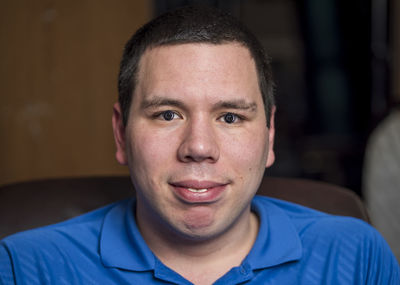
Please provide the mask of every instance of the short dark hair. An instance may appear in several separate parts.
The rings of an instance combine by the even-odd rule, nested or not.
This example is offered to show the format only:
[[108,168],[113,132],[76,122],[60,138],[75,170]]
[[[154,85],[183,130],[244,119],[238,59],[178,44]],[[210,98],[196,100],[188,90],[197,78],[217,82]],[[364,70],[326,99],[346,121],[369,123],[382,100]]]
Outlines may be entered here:
[[146,50],[154,47],[190,43],[200,43],[221,44],[235,42],[240,44],[247,48],[255,62],[258,77],[259,87],[261,92],[267,119],[267,126],[270,127],[270,122],[271,110],[274,105],[273,86],[274,87],[269,60],[261,44],[253,34],[238,20],[232,16],[219,10],[208,7],[198,6],[187,6],[173,11],[168,12],[159,16],[143,26],[134,34],[126,44],[120,66],[120,70],[118,82],[119,102],[122,110],[123,122],[126,126],[129,115],[129,111],[133,94],[137,83],[137,78],[140,59]]

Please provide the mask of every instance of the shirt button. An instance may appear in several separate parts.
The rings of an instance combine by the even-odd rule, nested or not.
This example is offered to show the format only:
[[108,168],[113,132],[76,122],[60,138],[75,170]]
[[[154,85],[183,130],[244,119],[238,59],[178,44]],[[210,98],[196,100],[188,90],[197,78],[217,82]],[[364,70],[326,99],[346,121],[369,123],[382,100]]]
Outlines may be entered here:
[[247,273],[246,269],[242,267],[240,269],[240,273],[244,275],[248,274]]

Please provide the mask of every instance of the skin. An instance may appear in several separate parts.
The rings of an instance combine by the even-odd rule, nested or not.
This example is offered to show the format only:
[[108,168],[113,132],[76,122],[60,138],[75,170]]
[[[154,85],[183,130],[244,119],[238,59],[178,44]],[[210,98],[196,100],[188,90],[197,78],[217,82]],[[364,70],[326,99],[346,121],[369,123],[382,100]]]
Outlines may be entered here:
[[[269,130],[266,125],[266,119],[254,61],[246,48],[236,43],[216,45],[197,43],[157,47],[146,51],[140,61],[137,86],[133,95],[129,118],[125,128],[122,122],[122,113],[118,103],[114,104],[113,122],[114,134],[117,148],[116,157],[119,163],[129,167],[132,180],[137,192],[137,206],[136,217],[139,228],[149,247],[165,264],[196,284],[210,284],[234,266],[238,266],[251,249],[257,235],[258,227],[257,217],[250,211],[250,203],[258,188],[265,169],[274,163],[273,142],[274,136],[273,111]],[[187,188],[195,188],[199,193],[190,192]]]

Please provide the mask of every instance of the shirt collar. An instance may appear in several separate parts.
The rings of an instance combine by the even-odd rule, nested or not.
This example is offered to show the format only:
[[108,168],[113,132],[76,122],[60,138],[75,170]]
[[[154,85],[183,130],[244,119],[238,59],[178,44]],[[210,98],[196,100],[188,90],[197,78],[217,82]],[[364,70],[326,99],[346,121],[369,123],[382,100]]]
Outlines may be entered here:
[[155,256],[145,242],[141,235],[137,226],[134,214],[136,207],[135,199],[130,199],[118,204],[109,211],[105,217],[101,231],[100,244],[100,253],[101,259],[104,265],[110,267],[116,267],[122,269],[136,271],[145,271],[154,269],[156,260]]
[[260,222],[260,226],[256,242],[243,263],[248,263],[253,270],[270,267],[292,261],[299,260],[302,255],[302,246],[300,238],[296,229],[293,223],[285,212],[273,203],[271,198],[256,196],[251,203],[252,211],[257,214]]
[[[105,217],[101,230],[100,245],[100,254],[102,262],[106,266],[135,271],[146,271],[155,269],[157,259],[145,242],[141,235],[137,226],[134,214],[136,206],[135,199],[131,199],[119,203],[109,211]],[[250,265],[251,269],[258,269],[270,267],[292,261],[300,259],[302,254],[302,247],[300,239],[296,230],[292,222],[285,212],[271,202],[270,198],[257,196],[252,200],[252,210],[259,216],[260,226],[256,242],[243,263]]]

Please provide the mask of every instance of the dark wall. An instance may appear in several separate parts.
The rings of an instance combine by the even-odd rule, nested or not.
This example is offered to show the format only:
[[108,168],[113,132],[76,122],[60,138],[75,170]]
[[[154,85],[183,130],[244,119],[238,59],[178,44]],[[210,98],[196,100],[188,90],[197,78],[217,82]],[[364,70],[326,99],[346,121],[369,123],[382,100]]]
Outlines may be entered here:
[[[381,55],[389,50],[389,38],[384,36],[389,30],[388,12],[391,7],[380,4],[388,1],[362,0],[347,1],[327,0],[305,0],[301,1],[287,0],[274,0],[262,1],[258,0],[204,1],[182,0],[180,1],[154,1],[155,14],[180,6],[199,2],[226,10],[241,19],[259,38],[271,57],[277,86],[276,93],[278,109],[276,124],[277,131],[276,146],[277,159],[275,165],[267,171],[267,175],[286,176],[294,176],[322,180],[348,187],[361,194],[361,181],[364,152],[368,136],[375,124],[387,114],[389,103],[390,71],[387,60]],[[371,8],[374,3],[376,10]]]

